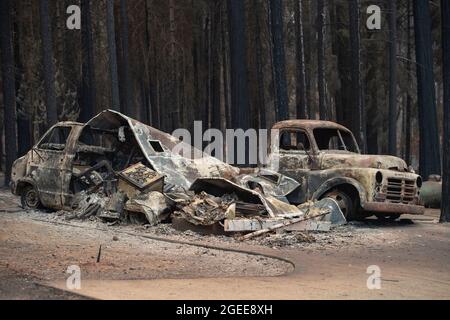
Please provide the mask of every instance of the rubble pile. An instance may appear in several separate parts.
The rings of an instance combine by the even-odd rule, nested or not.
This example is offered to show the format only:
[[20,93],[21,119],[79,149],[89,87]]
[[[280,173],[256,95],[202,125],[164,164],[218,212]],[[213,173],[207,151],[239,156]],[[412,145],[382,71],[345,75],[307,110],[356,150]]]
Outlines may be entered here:
[[179,205],[180,209],[173,213],[176,215],[195,225],[200,225],[209,226],[222,221],[232,214],[232,206],[238,199],[236,195],[226,195],[220,198],[209,195],[205,192],[201,192],[200,194],[193,194],[192,198]]

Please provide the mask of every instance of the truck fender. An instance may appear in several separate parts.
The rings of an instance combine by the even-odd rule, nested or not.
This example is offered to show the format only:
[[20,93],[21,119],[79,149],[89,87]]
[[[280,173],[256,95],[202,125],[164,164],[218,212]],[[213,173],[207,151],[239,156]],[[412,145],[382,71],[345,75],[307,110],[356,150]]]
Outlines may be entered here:
[[360,183],[356,180],[352,178],[344,177],[337,177],[326,181],[315,191],[312,197],[312,200],[317,200],[321,198],[325,193],[341,185],[350,185],[354,187],[358,191],[359,195],[360,204],[363,206],[366,201],[366,194],[364,189]]

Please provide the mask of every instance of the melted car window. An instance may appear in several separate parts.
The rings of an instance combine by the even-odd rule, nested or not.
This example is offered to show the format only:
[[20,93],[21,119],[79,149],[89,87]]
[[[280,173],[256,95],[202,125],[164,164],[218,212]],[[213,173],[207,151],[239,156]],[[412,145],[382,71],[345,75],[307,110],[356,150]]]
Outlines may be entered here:
[[53,150],[60,151],[64,150],[69,136],[71,131],[71,127],[55,127],[45,136],[39,145],[39,148],[45,150]]

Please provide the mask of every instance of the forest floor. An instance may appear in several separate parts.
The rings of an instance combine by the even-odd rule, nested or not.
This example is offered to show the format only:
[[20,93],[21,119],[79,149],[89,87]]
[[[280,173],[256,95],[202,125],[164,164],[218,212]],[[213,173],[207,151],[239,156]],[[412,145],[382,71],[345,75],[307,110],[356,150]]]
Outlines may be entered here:
[[[373,219],[344,226],[327,233],[291,234],[278,234],[245,243],[223,236],[203,236],[190,232],[179,232],[168,225],[146,228],[139,226],[109,226],[98,221],[66,221],[55,213],[21,210],[16,197],[12,196],[6,188],[0,191],[0,299],[201,299],[450,299],[450,226],[438,224],[439,210],[428,210],[424,217],[404,216],[397,222],[383,222]],[[81,271],[81,290],[71,291],[66,288],[67,268],[73,265],[79,266]],[[381,272],[381,289],[368,290],[368,266],[377,265]],[[100,263],[97,261],[101,245]],[[226,251],[230,249],[247,252]]]

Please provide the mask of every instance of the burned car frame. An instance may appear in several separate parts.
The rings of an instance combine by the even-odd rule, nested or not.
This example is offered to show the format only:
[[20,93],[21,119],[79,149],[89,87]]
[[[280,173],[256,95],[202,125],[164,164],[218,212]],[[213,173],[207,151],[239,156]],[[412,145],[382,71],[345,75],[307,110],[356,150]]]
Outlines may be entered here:
[[289,177],[294,178],[301,186],[301,196],[300,203],[310,200],[316,200],[328,197],[335,199],[339,204],[346,218],[354,218],[368,216],[374,214],[380,217],[397,218],[402,214],[424,214],[424,207],[419,204],[419,198],[422,179],[409,168],[403,160],[393,156],[371,155],[362,155],[351,131],[336,123],[325,121],[303,120],[290,120],[275,124],[273,128],[277,133],[271,143],[271,150],[267,167]]
[[170,188],[174,186],[187,190],[196,179],[204,176],[226,178],[236,176],[240,171],[210,156],[193,154],[193,158],[184,157],[170,151],[181,142],[170,135],[148,126],[114,111],[108,110],[101,113],[85,124],[73,122],[61,122],[50,128],[33,148],[23,157],[17,160],[13,166],[11,180],[12,193],[21,196],[22,205],[31,208],[44,207],[57,210],[71,208],[75,194],[106,184],[114,185],[109,181],[115,179],[116,174],[137,163],[142,163],[156,172],[164,172],[165,180],[164,188]]

